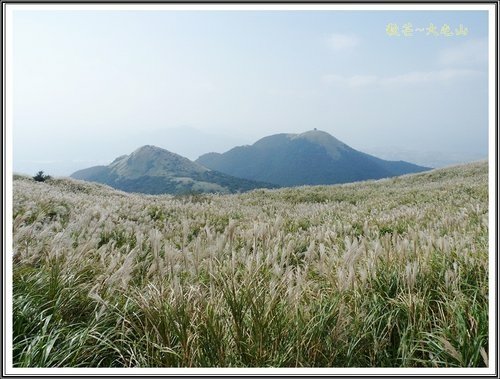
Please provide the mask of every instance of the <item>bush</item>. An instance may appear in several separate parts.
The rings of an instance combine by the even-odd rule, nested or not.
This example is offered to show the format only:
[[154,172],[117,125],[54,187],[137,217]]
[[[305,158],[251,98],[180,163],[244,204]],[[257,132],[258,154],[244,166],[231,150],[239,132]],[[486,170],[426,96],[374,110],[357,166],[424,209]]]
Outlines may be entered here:
[[51,178],[49,175],[44,175],[44,173],[43,171],[39,171],[33,178],[35,181],[39,182],[43,182]]

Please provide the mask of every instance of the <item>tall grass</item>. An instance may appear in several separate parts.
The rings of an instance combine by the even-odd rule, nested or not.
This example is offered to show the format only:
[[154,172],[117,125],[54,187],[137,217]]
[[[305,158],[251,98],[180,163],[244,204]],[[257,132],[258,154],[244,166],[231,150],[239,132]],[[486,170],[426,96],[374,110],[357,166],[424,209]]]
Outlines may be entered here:
[[486,162],[399,178],[348,185],[253,191],[239,195],[199,195],[194,198],[127,194],[97,185],[62,179],[39,183],[18,176],[14,182],[13,361],[16,367],[446,367],[475,367],[488,365],[488,195]]

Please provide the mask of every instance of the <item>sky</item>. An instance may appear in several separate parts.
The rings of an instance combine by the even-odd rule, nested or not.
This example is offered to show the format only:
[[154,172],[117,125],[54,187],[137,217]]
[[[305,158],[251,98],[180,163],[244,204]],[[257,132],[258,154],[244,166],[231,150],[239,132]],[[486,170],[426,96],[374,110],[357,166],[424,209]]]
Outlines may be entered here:
[[[316,128],[327,132],[354,148],[386,158],[405,158],[419,164],[434,162],[434,166],[488,157],[488,16],[486,11],[160,11],[93,10],[52,11],[15,10],[13,18],[13,171],[34,175],[39,169],[56,176],[70,175],[75,170],[98,164],[108,164],[116,157],[148,144],[159,146],[192,159],[211,151],[223,152],[237,145],[251,144],[265,136],[278,133],[299,133]],[[460,25],[468,30],[466,35],[455,35]],[[433,23],[439,35],[427,34]],[[412,25],[413,35],[404,35],[409,32],[408,23]],[[454,34],[446,37],[447,25]]]

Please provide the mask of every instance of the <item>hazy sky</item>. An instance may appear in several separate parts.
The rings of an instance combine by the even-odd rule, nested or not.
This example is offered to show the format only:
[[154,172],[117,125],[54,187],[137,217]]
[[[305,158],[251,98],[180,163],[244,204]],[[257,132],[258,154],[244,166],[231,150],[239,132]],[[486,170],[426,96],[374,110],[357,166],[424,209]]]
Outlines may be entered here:
[[[66,175],[77,169],[100,163],[107,164],[117,156],[129,153],[144,144],[153,144],[194,159],[209,150],[222,152],[235,145],[249,144],[266,135],[284,132],[298,133],[315,128],[326,131],[356,149],[372,148],[487,156],[488,132],[488,20],[486,11],[129,11],[15,11],[13,29],[13,140],[14,170],[31,174],[40,169],[56,175]],[[454,31],[461,24],[469,30],[467,35],[435,36],[416,30],[429,27],[432,22],[439,32],[445,23]],[[389,36],[385,28],[390,23],[398,25],[400,36]],[[403,26],[412,23],[414,36],[403,36]]]

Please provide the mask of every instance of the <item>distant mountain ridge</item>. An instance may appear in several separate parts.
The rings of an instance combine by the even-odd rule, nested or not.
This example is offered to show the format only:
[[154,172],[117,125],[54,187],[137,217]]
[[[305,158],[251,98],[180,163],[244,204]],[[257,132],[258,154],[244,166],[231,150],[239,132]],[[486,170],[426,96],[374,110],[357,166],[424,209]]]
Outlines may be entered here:
[[157,194],[167,193],[174,194],[205,192],[230,193],[242,192],[258,188],[276,188],[282,186],[317,185],[345,183],[371,179],[377,179],[425,171],[431,169],[403,161],[389,161],[355,150],[326,132],[314,129],[300,134],[283,133],[265,137],[250,145],[236,147],[224,153],[210,153],[202,155],[194,162],[184,157],[164,149],[150,145],[143,146],[128,155],[119,156],[107,166],[96,166],[77,171],[70,176],[74,178],[101,183],[124,191]]
[[259,140],[252,145],[236,147],[224,153],[209,153],[201,156],[195,161],[206,167],[234,176],[251,180],[262,181],[284,186],[334,184],[389,177],[429,170],[429,168],[402,161],[389,161],[355,150],[326,132],[314,129],[300,134],[277,134],[265,137]]
[[136,150],[129,155],[123,155],[117,158],[107,166],[96,166],[77,171],[71,175],[72,178],[106,184],[114,188],[129,192],[137,192],[151,194],[161,194],[165,193],[176,194],[204,192],[232,193],[246,191],[257,188],[275,188],[275,185],[235,177],[214,171],[177,154],[161,148],[150,145],[146,145]]

